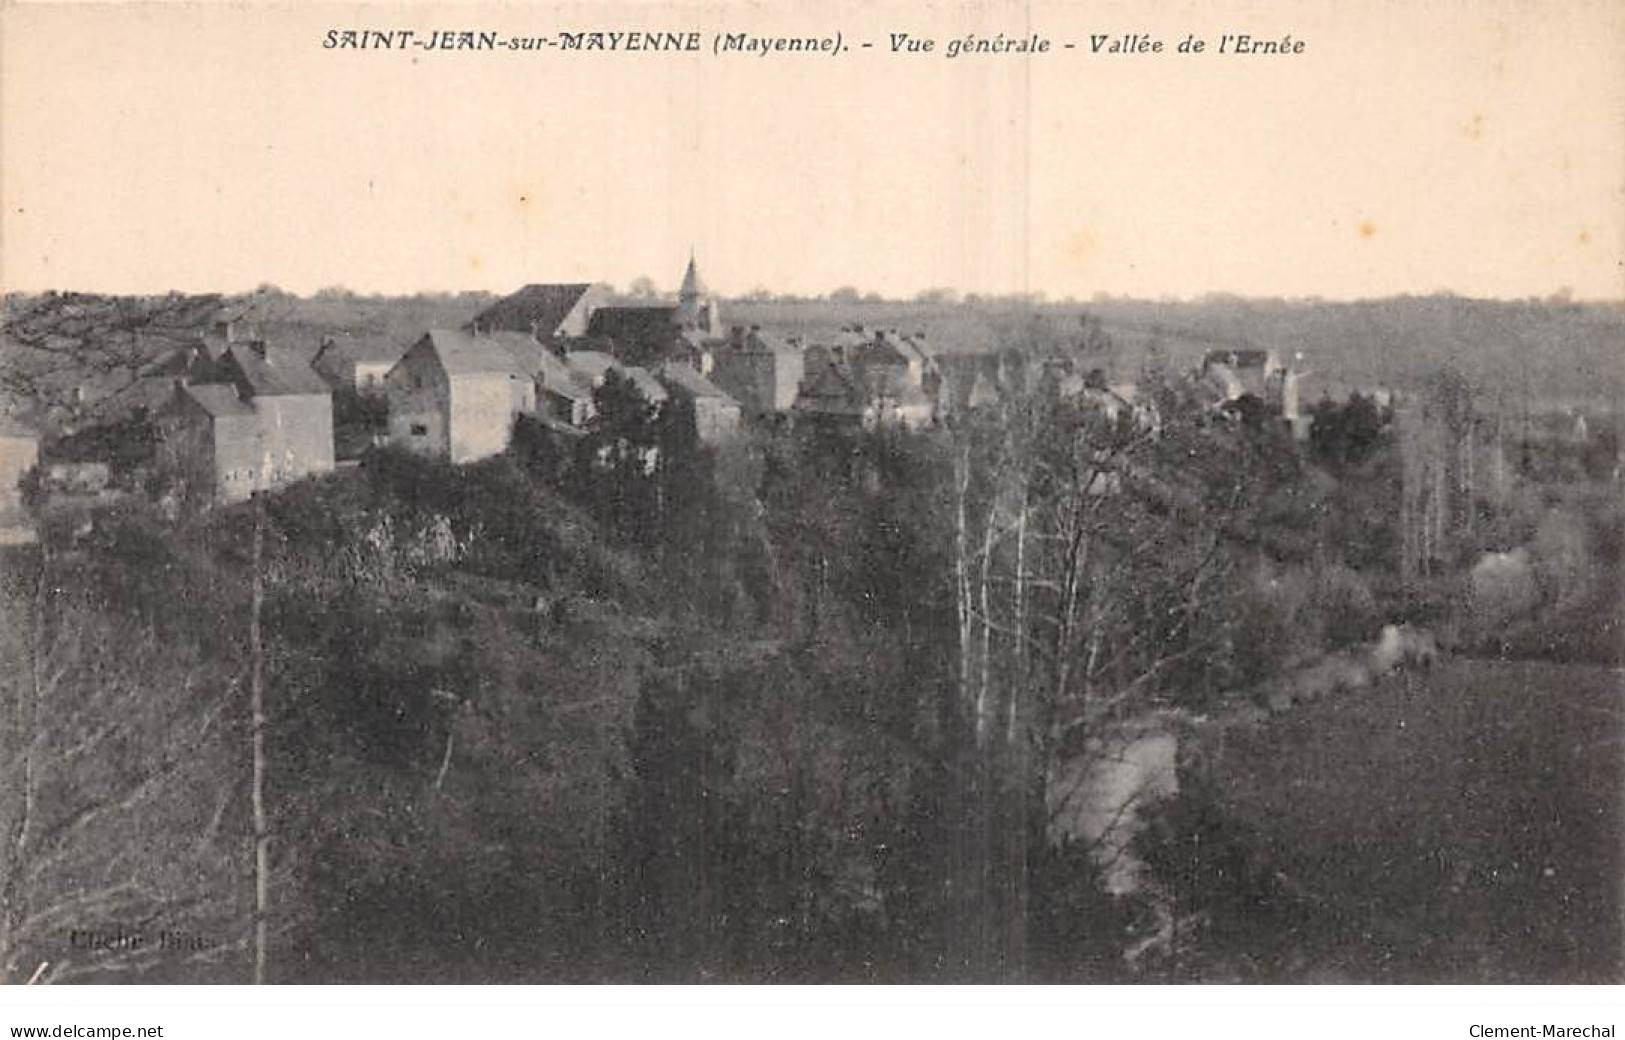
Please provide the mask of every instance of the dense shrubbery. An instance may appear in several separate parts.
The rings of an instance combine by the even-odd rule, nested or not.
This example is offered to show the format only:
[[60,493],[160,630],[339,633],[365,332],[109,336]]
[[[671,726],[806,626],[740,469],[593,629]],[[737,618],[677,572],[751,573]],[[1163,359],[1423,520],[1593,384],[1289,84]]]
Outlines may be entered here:
[[[611,382],[585,435],[521,419],[508,454],[461,467],[384,450],[357,467],[198,518],[175,520],[133,502],[98,515],[88,534],[53,534],[54,574],[89,593],[100,610],[137,619],[157,645],[193,644],[229,684],[243,675],[253,528],[263,522],[272,809],[279,852],[280,971],[285,979],[934,979],[1118,977],[1124,927],[1144,927],[1145,906],[1104,896],[1081,848],[1051,842],[1043,817],[1045,769],[1078,747],[1059,736],[1070,726],[1171,706],[1205,713],[1304,657],[1371,639],[1386,620],[1431,618],[1448,599],[1397,586],[1393,512],[1399,471],[1378,419],[1352,404],[1315,445],[1312,467],[1274,426],[1231,422],[1198,409],[1189,387],[1167,377],[1149,387],[1164,416],[1159,437],[1062,407],[924,434],[807,429],[754,436],[717,448],[696,443],[680,405],[655,416],[631,385]],[[1594,562],[1619,558],[1618,509],[1595,500],[1586,511],[1522,515],[1543,596],[1576,612],[1595,602]],[[993,877],[1018,920],[989,923],[968,907]],[[1169,834],[1219,835],[1215,821],[1173,820]],[[1088,466],[1116,452],[1111,484],[1093,483]],[[967,874],[967,848],[1008,856]],[[969,704],[975,671],[985,703]]]

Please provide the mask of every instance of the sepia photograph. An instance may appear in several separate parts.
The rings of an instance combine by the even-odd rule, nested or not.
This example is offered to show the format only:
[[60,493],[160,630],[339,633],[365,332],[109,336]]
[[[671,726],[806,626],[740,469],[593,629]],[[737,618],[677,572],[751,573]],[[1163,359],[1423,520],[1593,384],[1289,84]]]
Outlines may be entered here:
[[[961,2],[5,3],[0,7],[0,981],[8,984],[532,985],[1618,986],[1625,978],[1625,12],[1611,1]],[[1552,1021],[1558,1031],[1482,1035],[1614,1036],[1614,1024]]]

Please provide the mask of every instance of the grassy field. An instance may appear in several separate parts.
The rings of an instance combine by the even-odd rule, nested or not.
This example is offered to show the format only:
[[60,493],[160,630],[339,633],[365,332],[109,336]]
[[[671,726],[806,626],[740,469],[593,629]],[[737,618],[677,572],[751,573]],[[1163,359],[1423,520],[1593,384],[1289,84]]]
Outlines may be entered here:
[[1174,851],[1171,875],[1182,879],[1187,901],[1210,911],[1189,973],[1248,981],[1537,983],[1622,981],[1622,925],[1622,731],[1625,727],[1625,673],[1602,666],[1457,659],[1430,673],[1398,674],[1363,694],[1328,698],[1255,728],[1232,727],[1204,760],[1201,807],[1181,844],[1200,846]]

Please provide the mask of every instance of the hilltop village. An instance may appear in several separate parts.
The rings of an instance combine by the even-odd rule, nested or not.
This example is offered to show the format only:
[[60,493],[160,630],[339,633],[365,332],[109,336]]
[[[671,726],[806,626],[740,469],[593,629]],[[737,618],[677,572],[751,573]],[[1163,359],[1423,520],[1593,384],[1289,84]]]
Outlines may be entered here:
[[[699,443],[717,445],[752,427],[820,426],[833,428],[925,430],[997,403],[1006,389],[1052,376],[1056,393],[1151,423],[1153,409],[1132,381],[1116,381],[1063,352],[1042,356],[1008,351],[966,355],[936,349],[923,331],[846,324],[832,334],[777,333],[758,324],[730,324],[690,258],[674,303],[616,301],[605,286],[582,283],[531,283],[485,307],[460,328],[427,328],[415,339],[344,333],[324,335],[318,347],[262,333],[251,314],[207,311],[178,317],[170,336],[194,338],[143,364],[135,378],[91,398],[71,421],[57,420],[59,451],[41,453],[38,432],[14,421],[5,434],[3,474],[12,512],[19,506],[18,479],[45,456],[45,482],[61,490],[100,490],[130,446],[117,443],[130,422],[150,423],[155,474],[176,497],[194,505],[235,502],[333,469],[375,448],[391,447],[460,464],[488,458],[508,448],[516,420],[523,416],[563,439],[580,438],[596,421],[596,398],[610,380],[626,385],[656,414],[679,410]],[[1262,409],[1304,439],[1310,419],[1300,402],[1300,373],[1269,350],[1223,348],[1206,352],[1198,374],[1215,408]],[[88,388],[76,385],[72,396],[84,405]]]

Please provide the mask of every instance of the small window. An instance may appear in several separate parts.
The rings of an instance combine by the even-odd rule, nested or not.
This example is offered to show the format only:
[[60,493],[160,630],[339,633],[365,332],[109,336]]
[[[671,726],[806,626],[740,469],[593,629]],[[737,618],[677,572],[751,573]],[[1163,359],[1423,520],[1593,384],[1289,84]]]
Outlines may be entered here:
[[413,423],[410,427],[411,436],[426,436],[428,432],[426,424]]

